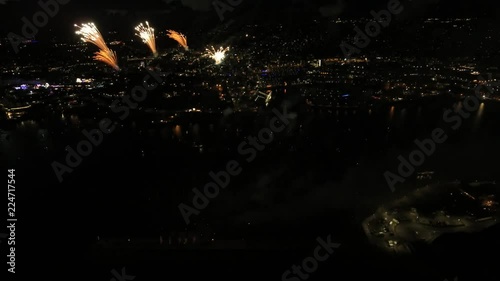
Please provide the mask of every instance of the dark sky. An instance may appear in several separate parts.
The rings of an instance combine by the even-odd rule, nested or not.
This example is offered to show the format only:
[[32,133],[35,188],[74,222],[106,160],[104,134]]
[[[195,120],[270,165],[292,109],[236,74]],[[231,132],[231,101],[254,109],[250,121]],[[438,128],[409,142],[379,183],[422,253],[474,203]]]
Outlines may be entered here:
[[[268,0],[262,8],[278,12],[286,11],[290,6],[307,7],[318,9],[325,6],[342,7],[350,14],[362,14],[368,12],[372,9],[379,9],[387,5],[389,0]],[[430,12],[437,11],[442,14],[461,14],[480,15],[491,10],[497,1],[490,0],[482,1],[478,0],[474,1],[470,0],[401,0],[403,4],[415,7],[415,6]],[[126,1],[106,0],[93,0],[83,1],[73,0],[73,4],[78,1],[84,6],[90,6],[119,9],[120,8],[128,8],[147,9],[148,7],[155,8],[166,8],[180,4],[193,9],[203,11],[214,11],[211,4],[215,0],[154,0]],[[258,0],[240,0],[244,3],[247,2],[251,3],[262,2]],[[22,2],[28,0],[18,0]],[[227,0],[220,0],[224,2]]]
[[[221,24],[216,11],[212,5],[213,0],[137,0],[133,1],[101,0],[70,0],[68,4],[61,5],[60,10],[43,29],[48,30],[70,30],[74,24],[86,21],[94,21],[110,29],[133,25],[139,21],[148,20],[161,28],[168,26],[172,28],[192,28],[200,25]],[[234,12],[226,12],[224,16],[227,20],[244,18],[259,22],[282,22],[291,21],[298,22],[312,18],[359,17],[369,17],[371,10],[380,10],[385,8],[390,0],[242,0],[242,4],[236,7]],[[446,16],[469,17],[496,17],[499,12],[497,1],[489,0],[485,1],[449,0],[401,0],[405,8],[405,17],[439,17]],[[19,33],[24,23],[20,20],[24,16],[31,20],[34,13],[39,10],[38,1],[25,0],[0,0],[0,35],[5,35],[9,32]]]

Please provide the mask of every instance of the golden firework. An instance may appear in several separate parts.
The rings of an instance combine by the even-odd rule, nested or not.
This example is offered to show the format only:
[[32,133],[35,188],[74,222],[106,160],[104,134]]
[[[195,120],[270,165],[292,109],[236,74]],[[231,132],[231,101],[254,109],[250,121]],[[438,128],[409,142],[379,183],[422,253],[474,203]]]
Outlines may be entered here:
[[173,30],[167,30],[168,34],[166,35],[170,38],[173,39],[179,43],[185,50],[188,50],[189,48],[187,44],[187,37],[183,34],[180,33]]
[[88,23],[80,26],[79,26],[75,24],[75,26],[80,30],[76,31],[76,34],[82,36],[81,40],[85,42],[95,44],[98,48],[102,49],[106,49],[108,47],[107,46],[100,32],[97,28],[94,23]]
[[115,52],[110,49],[106,49],[108,50],[99,50],[101,51],[95,53],[94,60],[100,61],[105,63],[107,64],[116,70],[118,70],[120,69],[118,65],[117,64],[117,57]]
[[135,34],[142,39],[143,43],[144,43],[149,47],[152,52],[154,56],[157,56],[156,41],[155,39],[154,28],[150,27],[149,23],[146,20],[145,25],[141,23],[136,27],[135,28],[135,29],[138,33]]
[[215,60],[215,64],[218,65],[222,63],[226,56],[226,51],[227,53],[229,51],[229,47],[226,48],[220,47],[217,51],[212,45],[210,49],[206,49],[206,52],[205,56],[208,57],[213,58],[211,59]]
[[116,53],[109,48],[104,40],[102,35],[94,23],[87,23],[80,26],[75,24],[78,29],[76,32],[76,34],[81,36],[81,40],[87,43],[91,43],[98,47],[100,51],[95,53],[94,59],[100,61],[104,62],[112,67],[116,70],[119,70]]

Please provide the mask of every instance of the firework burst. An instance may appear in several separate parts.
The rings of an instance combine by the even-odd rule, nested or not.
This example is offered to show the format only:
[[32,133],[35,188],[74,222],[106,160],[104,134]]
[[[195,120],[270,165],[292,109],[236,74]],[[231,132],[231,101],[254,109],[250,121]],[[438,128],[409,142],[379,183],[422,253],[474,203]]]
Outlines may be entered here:
[[136,28],[135,26],[135,30],[139,33],[136,33],[137,36],[141,38],[146,45],[150,48],[154,56],[157,56],[156,41],[155,39],[154,28],[150,27],[149,23],[146,20],[145,25],[141,22]]
[[94,23],[88,23],[80,26],[79,26],[75,24],[75,26],[80,30],[76,31],[76,34],[82,36],[81,40],[85,42],[95,44],[98,48],[102,49],[106,49],[108,47],[107,46],[100,32],[97,28]]
[[112,67],[116,70],[118,71],[119,69],[119,67],[116,62],[117,62],[117,57],[115,52],[110,49],[105,49],[107,50],[99,50],[101,51],[95,53],[94,60],[100,61],[105,63]]
[[81,40],[87,43],[91,43],[98,47],[100,51],[95,53],[94,59],[105,63],[109,65],[115,69],[115,70],[119,70],[119,67],[117,63],[117,57],[115,52],[108,48],[100,32],[97,28],[94,23],[88,23],[80,26],[75,24],[78,29],[76,32],[76,34],[81,36]]
[[205,56],[208,57],[213,58],[211,59],[215,60],[215,64],[218,65],[222,63],[226,56],[226,52],[229,51],[229,47],[225,48],[221,47],[217,50],[212,46],[210,49],[206,49],[206,53]]
[[178,32],[171,30],[167,30],[168,33],[167,36],[172,39],[179,43],[185,50],[188,50],[189,48],[187,44],[187,37],[184,35]]

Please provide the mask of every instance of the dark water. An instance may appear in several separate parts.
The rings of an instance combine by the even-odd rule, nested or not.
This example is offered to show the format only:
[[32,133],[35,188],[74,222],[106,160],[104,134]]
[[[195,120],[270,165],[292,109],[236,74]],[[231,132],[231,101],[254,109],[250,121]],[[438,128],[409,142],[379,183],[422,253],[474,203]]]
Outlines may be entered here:
[[[52,161],[64,162],[66,145],[74,146],[83,139],[82,130],[98,128],[97,122],[112,113],[92,107],[71,112],[48,112],[43,119],[21,121],[3,131],[0,154],[3,164],[16,169],[19,228],[19,266],[37,261],[36,268],[50,268],[49,277],[81,272],[85,276],[99,272],[96,279],[108,280],[113,277],[109,270],[125,265],[141,280],[152,280],[155,275],[173,278],[175,272],[188,277],[230,276],[236,278],[280,279],[283,272],[301,261],[314,249],[316,237],[331,234],[342,246],[314,275],[312,279],[336,278],[343,281],[347,272],[350,279],[370,276],[382,276],[389,279],[442,280],[449,274],[478,274],[479,268],[472,266],[468,272],[459,266],[438,266],[428,259],[437,255],[431,250],[422,250],[418,257],[394,258],[368,245],[359,223],[382,204],[419,185],[414,176],[391,192],[383,176],[385,170],[396,171],[400,154],[406,157],[415,147],[413,140],[428,138],[434,128],[444,126],[442,119],[443,111],[453,106],[453,101],[443,99],[407,104],[384,105],[353,109],[309,109],[300,102],[287,108],[297,114],[297,118],[250,162],[236,150],[246,136],[255,136],[261,128],[267,128],[272,114],[269,108],[258,112],[239,112],[226,116],[214,113],[152,112],[133,112],[129,118],[118,123],[116,131],[104,137],[103,142],[71,173],[64,174],[64,181],[59,183],[51,166]],[[435,154],[428,158],[418,171],[436,171],[436,180],[472,179],[495,180],[498,174],[500,103],[485,102],[456,132],[450,133],[448,142],[438,146]],[[207,251],[113,250],[107,251],[93,250],[97,239],[143,239],[158,240],[160,236],[187,229],[204,233],[219,240],[246,240],[258,245],[290,245],[291,250]],[[178,208],[179,203],[191,204],[193,188],[201,188],[210,181],[209,171],[222,171],[229,160],[239,161],[243,170],[199,215],[191,217],[192,223],[186,227]],[[456,249],[457,245],[448,246],[443,249]],[[270,106],[283,110],[280,104]]]

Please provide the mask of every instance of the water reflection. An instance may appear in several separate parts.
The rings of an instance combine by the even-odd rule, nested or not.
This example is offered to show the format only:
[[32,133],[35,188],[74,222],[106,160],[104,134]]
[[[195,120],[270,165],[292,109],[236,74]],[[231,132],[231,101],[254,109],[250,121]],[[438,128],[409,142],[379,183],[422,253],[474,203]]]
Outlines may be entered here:
[[193,125],[192,132],[194,136],[195,139],[198,140],[199,140],[200,136],[200,125],[197,123]]
[[474,130],[478,130],[482,121],[485,107],[484,101],[483,103],[481,103],[477,112],[474,123]]
[[404,122],[407,116],[407,108],[405,108],[401,110],[401,121],[402,121]]
[[75,126],[79,126],[80,122],[80,120],[79,116],[75,115],[71,115],[70,118],[71,124]]
[[[16,151],[22,150],[26,147],[32,147],[31,151],[42,150],[46,153],[51,153],[64,146],[73,144],[81,138],[81,130],[71,127],[80,126],[80,122],[93,128],[97,128],[95,123],[90,122],[84,115],[75,114],[65,116],[65,122],[59,121],[62,116],[58,112],[50,120],[37,122],[30,120],[18,121],[15,126],[7,131],[0,131],[0,153],[14,157]],[[219,145],[218,140],[226,137],[240,139],[248,134],[248,130],[253,131],[245,125],[229,126],[229,132],[218,128],[227,124],[217,119],[198,119],[192,118],[188,121],[180,117],[171,117],[168,122],[143,122],[143,120],[131,120],[132,132],[140,131],[145,140],[160,138],[164,140],[163,145],[170,146],[174,142],[184,142],[202,153],[209,153],[215,145]],[[335,109],[327,111],[323,111],[331,121],[339,125],[346,123],[350,126],[358,119],[368,119],[376,125],[375,133],[385,137],[388,132],[390,132],[391,141],[398,138],[398,134],[404,134],[414,129],[404,124],[420,124],[427,129],[427,124],[435,124],[428,121],[434,118],[442,118],[442,114],[428,114],[443,108],[450,108],[450,102],[442,107],[408,106],[398,105],[398,113],[395,105],[384,107],[377,107],[365,109]],[[492,110],[484,118],[486,103],[481,103],[476,113],[472,113],[470,119],[465,121],[470,129],[479,130],[484,124],[483,119],[498,111]],[[311,128],[304,125],[300,130],[300,135],[307,134]],[[457,110],[463,107],[463,102],[457,102],[452,106]],[[313,113],[311,118],[324,118],[324,115]],[[350,127],[354,132],[356,128],[354,123],[354,127]],[[413,121],[415,114],[418,122]],[[489,107],[496,105],[488,103]],[[345,119],[344,114],[350,116]],[[18,141],[24,139],[23,143]]]
[[389,120],[392,121],[394,117],[395,111],[395,106],[392,106],[390,110],[389,116]]
[[173,129],[174,135],[179,139],[183,138],[182,137],[182,127],[180,125],[176,125]]

